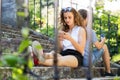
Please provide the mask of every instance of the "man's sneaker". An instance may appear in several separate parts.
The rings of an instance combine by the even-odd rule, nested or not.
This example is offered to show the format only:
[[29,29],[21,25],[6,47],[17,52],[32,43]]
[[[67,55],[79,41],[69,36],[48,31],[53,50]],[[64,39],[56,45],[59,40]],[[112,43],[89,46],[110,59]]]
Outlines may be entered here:
[[38,66],[39,65],[39,61],[37,57],[34,55],[33,50],[31,46],[28,46],[28,52],[33,59],[34,66]]
[[33,41],[32,46],[33,51],[33,55],[37,57],[40,62],[44,62],[45,60],[44,56],[43,55],[43,50],[41,44],[37,41]]
[[106,77],[110,77],[111,75],[111,77],[116,76],[112,73],[105,72],[104,76]]

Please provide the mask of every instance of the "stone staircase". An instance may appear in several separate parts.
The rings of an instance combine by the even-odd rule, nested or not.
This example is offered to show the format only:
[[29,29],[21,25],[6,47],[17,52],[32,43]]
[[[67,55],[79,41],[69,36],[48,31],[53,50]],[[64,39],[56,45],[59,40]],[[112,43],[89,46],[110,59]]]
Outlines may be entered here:
[[[3,52],[1,53],[8,53],[17,52],[19,46],[23,38],[22,39],[21,32],[20,33],[21,29],[17,28],[12,28],[12,26],[8,25],[4,25],[6,24],[2,25],[1,24],[0,34],[1,32],[0,37],[0,46],[2,46],[1,49]],[[54,45],[52,44],[54,44],[54,40],[50,39],[49,37],[42,34],[36,32],[30,29],[29,39],[33,41],[36,40],[42,43],[40,44],[42,45],[45,52],[46,52],[50,51],[54,49]]]
[[[75,69],[68,67],[58,67],[58,70],[59,74],[58,72],[59,78],[61,80],[86,80],[87,78],[87,76],[88,68],[84,67],[75,68]],[[28,76],[29,80],[54,80],[54,68],[52,67],[46,67],[40,66],[42,67],[34,67],[32,68],[30,73],[32,74],[28,74]],[[119,68],[111,68],[111,70],[115,75],[116,73],[116,76],[114,77],[105,77],[101,76],[101,73],[104,73],[104,68],[102,67],[92,67],[91,74],[92,72],[92,78],[95,80],[112,80],[118,78],[117,80],[120,80],[120,77],[117,77],[120,76],[120,75],[118,75],[117,76],[118,69]],[[4,78],[7,78],[11,77],[12,74],[11,69],[12,71],[12,67],[0,67],[0,74],[3,78],[5,80],[7,80]]]
[[[85,78],[87,77],[88,68],[82,67],[80,67],[75,69],[68,67],[58,67],[59,75],[60,79],[69,79],[74,78],[72,79],[78,78],[76,79]],[[36,74],[41,76],[42,79],[47,78],[46,80],[49,79],[53,79],[53,76],[54,72],[53,67],[34,67],[32,70],[32,72],[36,73]],[[100,78],[101,77],[101,73],[104,73],[104,68],[102,67],[93,67],[91,73],[92,73],[92,77],[99,77]],[[111,71],[115,74],[117,74],[118,69],[116,68],[112,68]]]
[[[19,30],[13,29],[12,30],[10,26],[2,26],[1,32],[2,36],[1,40],[0,41],[3,44],[1,44],[3,51],[4,49],[8,49],[13,50],[10,53],[13,51],[16,51],[18,46],[20,43],[22,39],[21,35]],[[75,68],[75,69],[68,67],[58,67],[59,75],[60,80],[86,80],[88,70],[89,69],[85,67]],[[32,73],[30,74],[28,74],[29,80],[54,80],[54,68],[52,67],[33,67],[31,70]],[[44,36],[41,34],[39,34],[31,30],[30,33],[30,39],[35,40],[36,40],[42,43],[42,45],[46,52],[52,50],[54,47],[54,41],[45,36]],[[112,80],[116,77],[109,78],[107,79],[103,78],[105,77],[101,78],[103,75],[104,71],[104,67],[92,67],[92,71],[91,69],[93,80],[110,80],[110,79]],[[1,76],[0,80],[8,80],[7,78],[11,77],[12,75],[12,67],[0,67],[0,76]],[[118,66],[117,68],[113,67],[112,66],[111,71],[115,74],[119,74],[117,75],[120,76],[120,69]],[[116,80],[120,80],[120,78],[118,77],[118,79]],[[44,44],[45,43],[47,44]],[[35,74],[37,75],[34,75]],[[99,78],[101,79],[98,79]]]

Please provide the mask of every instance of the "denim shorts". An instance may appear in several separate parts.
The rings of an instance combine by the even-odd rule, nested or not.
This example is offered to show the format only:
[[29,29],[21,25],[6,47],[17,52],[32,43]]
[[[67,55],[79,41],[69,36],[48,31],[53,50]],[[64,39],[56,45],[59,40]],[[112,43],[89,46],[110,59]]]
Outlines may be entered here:
[[[92,55],[92,65],[93,65],[99,61],[103,54],[103,50],[104,51],[101,47],[101,49],[93,48]],[[89,56],[84,56],[85,59],[83,61],[83,65],[84,67],[88,67],[89,65]]]
[[101,49],[93,48],[93,55],[92,62],[94,65],[97,61],[98,63],[98,59],[99,61],[102,56],[104,52],[104,49],[102,47]]

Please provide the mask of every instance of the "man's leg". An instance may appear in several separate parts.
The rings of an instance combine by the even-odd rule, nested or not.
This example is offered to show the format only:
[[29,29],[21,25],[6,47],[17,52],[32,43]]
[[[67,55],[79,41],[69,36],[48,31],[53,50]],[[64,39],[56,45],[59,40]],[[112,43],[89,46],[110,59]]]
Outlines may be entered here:
[[111,73],[110,66],[110,54],[108,50],[108,48],[106,44],[105,43],[103,47],[104,51],[104,52],[102,56],[104,64],[105,64],[105,68],[106,72]]
[[102,56],[104,52],[104,51],[101,47],[101,49],[94,48],[93,51],[93,56],[92,60],[93,64],[95,64],[99,61]]
[[101,58],[99,57],[102,57],[105,67],[106,73],[105,71],[105,76],[115,76],[115,75],[111,73],[110,64],[110,57],[108,49],[106,44],[104,44],[104,46],[99,50],[95,50],[93,53],[95,57],[95,60],[93,61],[97,61],[97,60]]

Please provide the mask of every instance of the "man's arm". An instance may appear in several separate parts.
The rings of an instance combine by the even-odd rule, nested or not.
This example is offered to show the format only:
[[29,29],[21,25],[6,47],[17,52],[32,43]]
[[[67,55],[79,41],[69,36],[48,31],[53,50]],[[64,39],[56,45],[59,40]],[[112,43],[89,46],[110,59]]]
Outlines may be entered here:
[[94,44],[97,49],[101,49],[102,48],[104,44],[106,39],[105,40],[105,36],[101,41],[101,42],[98,41],[94,42]]
[[99,41],[98,40],[96,34],[94,30],[92,30],[92,41],[95,46],[97,49],[101,49],[102,48],[104,44],[106,39],[105,38],[105,37],[101,39],[103,40]]

